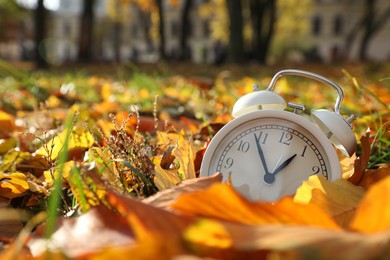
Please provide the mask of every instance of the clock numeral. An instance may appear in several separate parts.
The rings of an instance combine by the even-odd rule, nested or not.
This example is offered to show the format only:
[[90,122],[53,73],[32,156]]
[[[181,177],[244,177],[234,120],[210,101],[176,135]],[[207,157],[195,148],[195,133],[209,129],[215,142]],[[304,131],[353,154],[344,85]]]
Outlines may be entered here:
[[318,174],[320,171],[320,167],[316,166],[314,166],[312,167],[313,175],[315,174]]
[[223,167],[226,169],[228,169],[232,167],[234,162],[233,158],[229,157],[231,158],[227,158],[226,163],[227,164]]
[[291,142],[290,141],[292,140],[293,136],[292,134],[284,132],[283,131],[280,139],[279,142],[286,145],[290,145]]
[[245,153],[249,150],[250,146],[250,143],[246,141],[242,141],[241,139],[239,146],[237,150],[242,152]]
[[254,133],[256,141],[259,143],[265,144],[268,136],[268,133],[265,133],[264,136],[262,130],[259,134],[259,136],[256,135],[256,133]]
[[303,150],[301,154],[302,157],[304,157],[307,149],[307,145],[305,145]]

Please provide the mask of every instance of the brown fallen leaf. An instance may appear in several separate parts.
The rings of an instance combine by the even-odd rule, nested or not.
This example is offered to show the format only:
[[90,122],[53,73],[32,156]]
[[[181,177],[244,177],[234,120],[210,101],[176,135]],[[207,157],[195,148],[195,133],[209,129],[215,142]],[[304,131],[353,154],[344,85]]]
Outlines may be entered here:
[[217,183],[222,181],[222,174],[216,174],[209,177],[202,178],[198,178],[186,180],[182,182],[178,185],[166,190],[159,192],[154,195],[142,200],[144,202],[154,206],[162,208],[169,209],[169,205],[177,199],[181,195],[186,193],[204,189],[209,188],[212,184]]
[[370,138],[370,131],[367,131],[365,136],[361,136],[360,142],[362,146],[362,152],[360,156],[354,161],[354,171],[350,177],[348,179],[351,183],[356,184],[358,184],[362,179],[367,167],[371,153]]
[[274,224],[297,225],[306,225],[319,227],[336,230],[340,230],[340,228],[325,211],[315,205],[305,205],[294,202],[292,198],[286,197],[276,203],[258,202],[251,202],[240,196],[231,186],[221,183],[217,183],[205,190],[197,191],[182,195],[170,206],[175,210],[183,214],[194,216],[201,216],[250,225],[267,225]]
[[361,202],[356,211],[355,216],[350,225],[350,229],[365,233],[375,233],[384,231],[390,229],[390,175],[374,185],[372,185]]
[[376,169],[371,169],[367,170],[362,179],[359,183],[358,185],[366,189],[368,189],[374,184],[388,176],[390,176],[390,164],[383,164],[385,165],[381,165],[380,168]]
[[315,175],[306,180],[298,189],[294,197],[294,201],[298,203],[309,204],[314,204],[328,212],[339,225],[343,227],[346,227],[352,218],[357,207],[365,193],[364,189],[358,186],[354,185],[348,181],[343,179],[339,179],[331,182],[327,180],[324,176],[319,176]]

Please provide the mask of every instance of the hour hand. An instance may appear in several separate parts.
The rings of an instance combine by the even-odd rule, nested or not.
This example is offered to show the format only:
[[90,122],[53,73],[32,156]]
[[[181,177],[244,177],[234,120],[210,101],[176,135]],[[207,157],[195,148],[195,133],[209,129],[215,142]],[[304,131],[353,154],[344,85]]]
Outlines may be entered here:
[[275,176],[283,169],[288,166],[295,157],[298,154],[295,154],[289,158],[278,166],[272,173],[266,173],[264,176],[264,181],[268,184],[272,184],[275,180]]
[[288,166],[295,157],[298,154],[295,154],[292,156],[277,167],[272,173],[274,175],[276,175],[278,173],[287,166]]

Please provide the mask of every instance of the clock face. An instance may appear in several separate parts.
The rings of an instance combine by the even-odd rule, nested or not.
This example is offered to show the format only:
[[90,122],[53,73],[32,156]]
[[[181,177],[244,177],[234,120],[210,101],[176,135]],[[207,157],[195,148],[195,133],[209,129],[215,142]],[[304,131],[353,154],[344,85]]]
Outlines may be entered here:
[[329,179],[339,178],[339,168],[330,162],[332,161],[338,162],[337,155],[324,134],[314,125],[302,117],[285,111],[277,111],[278,117],[257,117],[252,115],[239,117],[227,125],[215,136],[207,150],[201,170],[201,176],[205,176],[220,172],[223,176],[223,181],[231,181],[232,185],[243,195],[250,199],[255,200],[275,201],[285,195],[292,195],[301,184],[311,175],[322,175]]

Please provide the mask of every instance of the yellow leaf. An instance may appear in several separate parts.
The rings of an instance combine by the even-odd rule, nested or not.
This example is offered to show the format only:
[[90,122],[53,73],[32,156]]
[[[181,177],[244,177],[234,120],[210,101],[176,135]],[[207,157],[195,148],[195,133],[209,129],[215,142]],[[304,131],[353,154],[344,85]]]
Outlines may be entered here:
[[14,117],[11,115],[7,113],[0,110],[0,136],[1,138],[6,137],[8,137],[12,131],[13,132],[16,129]]
[[122,185],[120,182],[120,178],[117,167],[116,168],[117,164],[114,163],[113,156],[110,150],[111,149],[103,149],[99,147],[92,147],[88,152],[90,160],[95,162],[96,168],[100,175],[103,180],[108,182],[108,183],[112,184],[111,187],[121,187]]
[[106,194],[106,186],[102,186],[101,183],[95,181],[91,176],[96,176],[97,172],[97,168],[87,169],[83,169],[78,166],[74,165],[71,169],[69,173],[69,184],[71,188],[72,192],[84,211],[88,210],[90,207],[94,206],[99,205],[104,198]]
[[222,183],[218,183],[205,190],[190,193],[181,195],[176,202],[171,205],[172,208],[182,213],[192,215],[214,218],[234,222],[252,225],[281,224],[298,225],[305,225],[316,226],[325,228],[338,230],[340,229],[327,213],[320,208],[314,205],[306,205],[294,203],[291,197],[286,197],[277,203],[253,202],[247,200],[239,195],[231,186]]
[[3,197],[10,199],[18,197],[25,195],[25,191],[29,190],[29,185],[27,181],[27,178],[25,174],[18,172],[14,172],[16,173],[9,173],[11,174],[4,173],[0,173],[0,196]]
[[178,133],[157,132],[158,142],[161,145],[167,147],[171,145],[175,147],[172,152],[172,155],[176,157],[176,161],[179,165],[178,173],[181,180],[190,179],[197,177],[196,176],[194,164],[196,153],[195,149],[192,143],[185,135],[183,130],[182,132]]
[[14,149],[15,150],[11,150],[5,155],[4,156],[2,162],[0,166],[0,172],[11,172],[16,171],[16,165],[21,162],[29,159],[32,157],[30,153],[26,152],[22,152]]
[[353,185],[348,180],[340,179],[330,182],[323,176],[319,176],[315,175],[306,180],[298,189],[294,197],[294,202],[305,204],[314,204],[328,212],[339,225],[346,226],[354,215],[355,210],[365,193],[363,188]]
[[102,84],[101,89],[101,97],[102,97],[104,101],[112,101],[113,94],[112,91],[112,85],[107,82],[107,83]]
[[222,224],[216,221],[203,219],[193,224],[185,231],[183,236],[186,241],[190,241],[195,244],[210,247],[223,248],[227,248],[232,247],[233,243],[233,239],[229,233]]
[[[58,165],[54,171],[53,176],[50,170],[44,171],[44,175],[46,184],[50,187],[53,183],[53,181],[59,177],[59,167],[63,168],[62,169],[62,178],[67,181],[68,181],[71,169],[74,167],[75,163],[73,160],[67,162],[62,165]],[[54,176],[54,180],[53,179]]]
[[[94,139],[90,132],[87,129],[75,126],[70,134],[68,146],[69,151],[80,149],[85,149],[91,148],[94,143]],[[45,145],[39,149],[36,153],[50,158],[51,160],[55,160],[58,156],[63,148],[67,132],[66,128],[65,130],[55,137]]]
[[163,169],[160,165],[159,160],[160,162],[160,158],[156,158],[154,162],[155,164],[155,169],[154,174],[155,172],[154,182],[157,187],[160,191],[165,190],[172,187],[176,185],[181,181],[178,175],[177,170],[178,169],[171,169],[173,170],[167,169]]
[[55,108],[60,107],[62,103],[60,99],[57,97],[53,95],[49,96],[47,100],[45,102],[46,107],[49,108]]
[[4,154],[6,153],[13,148],[16,147],[17,143],[17,142],[16,138],[10,137],[12,138],[4,139],[0,139],[0,154]]
[[368,191],[358,207],[355,216],[350,225],[350,228],[364,233],[373,233],[388,230],[390,229],[390,175],[372,186]]

